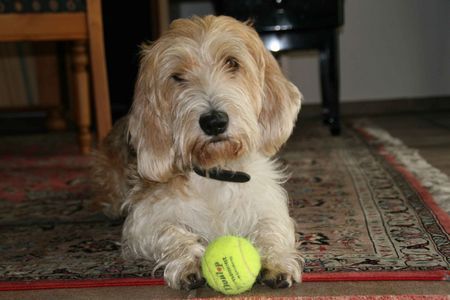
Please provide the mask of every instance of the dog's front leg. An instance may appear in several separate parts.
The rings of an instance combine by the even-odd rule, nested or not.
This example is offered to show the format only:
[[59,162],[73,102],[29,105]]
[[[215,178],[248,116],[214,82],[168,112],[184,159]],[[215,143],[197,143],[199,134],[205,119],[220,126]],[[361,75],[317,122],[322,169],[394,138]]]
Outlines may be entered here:
[[273,288],[286,288],[291,286],[295,282],[300,282],[301,278],[304,261],[296,247],[294,226],[294,222],[288,216],[283,220],[275,220],[271,218],[267,218],[263,219],[259,222],[256,234],[253,238],[255,244],[261,255],[262,265],[262,269],[259,280],[263,283]]
[[155,250],[155,258],[159,266],[165,266],[164,271],[164,277],[168,285],[173,288],[191,290],[202,286],[206,283],[202,275],[200,265],[205,249],[201,238],[197,235],[190,232],[183,228],[172,225],[169,225],[162,229],[156,241]]
[[124,226],[123,238],[123,242],[125,254],[144,258],[156,261],[157,264],[155,270],[164,266],[164,278],[168,285],[175,289],[194,289],[204,285],[205,281],[201,274],[201,258],[204,254],[206,242],[198,235],[191,232],[181,225],[164,219],[164,213],[162,212],[152,218],[149,214],[145,214],[145,208],[135,210],[129,215]]

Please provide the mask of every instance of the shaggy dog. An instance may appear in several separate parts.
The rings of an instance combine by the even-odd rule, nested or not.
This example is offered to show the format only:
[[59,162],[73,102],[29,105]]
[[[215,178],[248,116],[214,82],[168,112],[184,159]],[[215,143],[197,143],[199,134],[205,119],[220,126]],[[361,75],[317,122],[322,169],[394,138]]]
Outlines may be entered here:
[[126,254],[157,261],[157,268],[164,267],[164,278],[170,287],[178,289],[191,289],[205,284],[201,274],[200,260],[209,242],[222,235],[236,235],[245,237],[253,243],[260,253],[263,267],[259,281],[275,288],[284,288],[300,281],[303,261],[296,248],[294,224],[288,213],[287,194],[281,185],[285,180],[282,169],[272,158],[291,134],[300,106],[302,97],[298,89],[283,76],[276,61],[266,49],[253,28],[230,17],[207,16],[203,18],[182,19],[174,21],[167,32],[155,43],[143,47],[133,105],[128,115],[118,121],[96,155],[94,180],[98,189],[98,199],[104,206],[106,213],[112,216],[127,214],[123,230],[123,249]]

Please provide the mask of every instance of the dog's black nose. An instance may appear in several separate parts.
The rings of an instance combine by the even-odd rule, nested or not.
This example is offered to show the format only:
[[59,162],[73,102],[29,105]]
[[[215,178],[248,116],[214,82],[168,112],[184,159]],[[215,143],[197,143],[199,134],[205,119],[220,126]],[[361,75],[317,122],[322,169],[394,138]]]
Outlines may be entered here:
[[201,115],[199,121],[200,126],[206,134],[211,136],[218,135],[225,132],[227,128],[229,119],[227,114],[225,112],[213,110],[207,113]]

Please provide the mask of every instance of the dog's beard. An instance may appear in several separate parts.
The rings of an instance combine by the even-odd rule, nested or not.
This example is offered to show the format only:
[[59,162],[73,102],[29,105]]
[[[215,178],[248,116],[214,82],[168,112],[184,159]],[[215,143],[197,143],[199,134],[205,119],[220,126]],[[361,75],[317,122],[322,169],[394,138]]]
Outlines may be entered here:
[[207,169],[214,167],[224,167],[228,162],[236,160],[242,156],[246,151],[246,145],[242,140],[230,137],[213,137],[215,138],[204,139],[200,139],[195,142],[192,152],[193,165]]

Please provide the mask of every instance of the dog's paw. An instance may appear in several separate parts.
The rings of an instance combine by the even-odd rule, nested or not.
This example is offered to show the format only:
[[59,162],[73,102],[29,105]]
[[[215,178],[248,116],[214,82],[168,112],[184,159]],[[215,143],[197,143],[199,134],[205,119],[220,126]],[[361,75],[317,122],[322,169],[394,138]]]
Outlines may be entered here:
[[187,262],[185,259],[179,259],[172,261],[166,265],[164,272],[164,277],[169,287],[176,289],[189,290],[196,289],[205,285],[206,281],[202,276],[200,265],[200,259],[195,258]]
[[202,287],[206,284],[206,280],[204,279],[200,273],[191,273],[181,279],[180,288],[184,290],[191,290],[196,289]]
[[293,276],[287,273],[266,269],[263,269],[260,274],[259,277],[259,282],[270,287],[274,289],[288,288],[291,287],[294,281]]
[[288,288],[292,286],[295,282],[300,283],[301,279],[304,260],[297,254],[289,258],[285,256],[283,261],[278,261],[268,260],[263,266],[258,278],[258,281],[263,284],[275,289],[284,288]]

